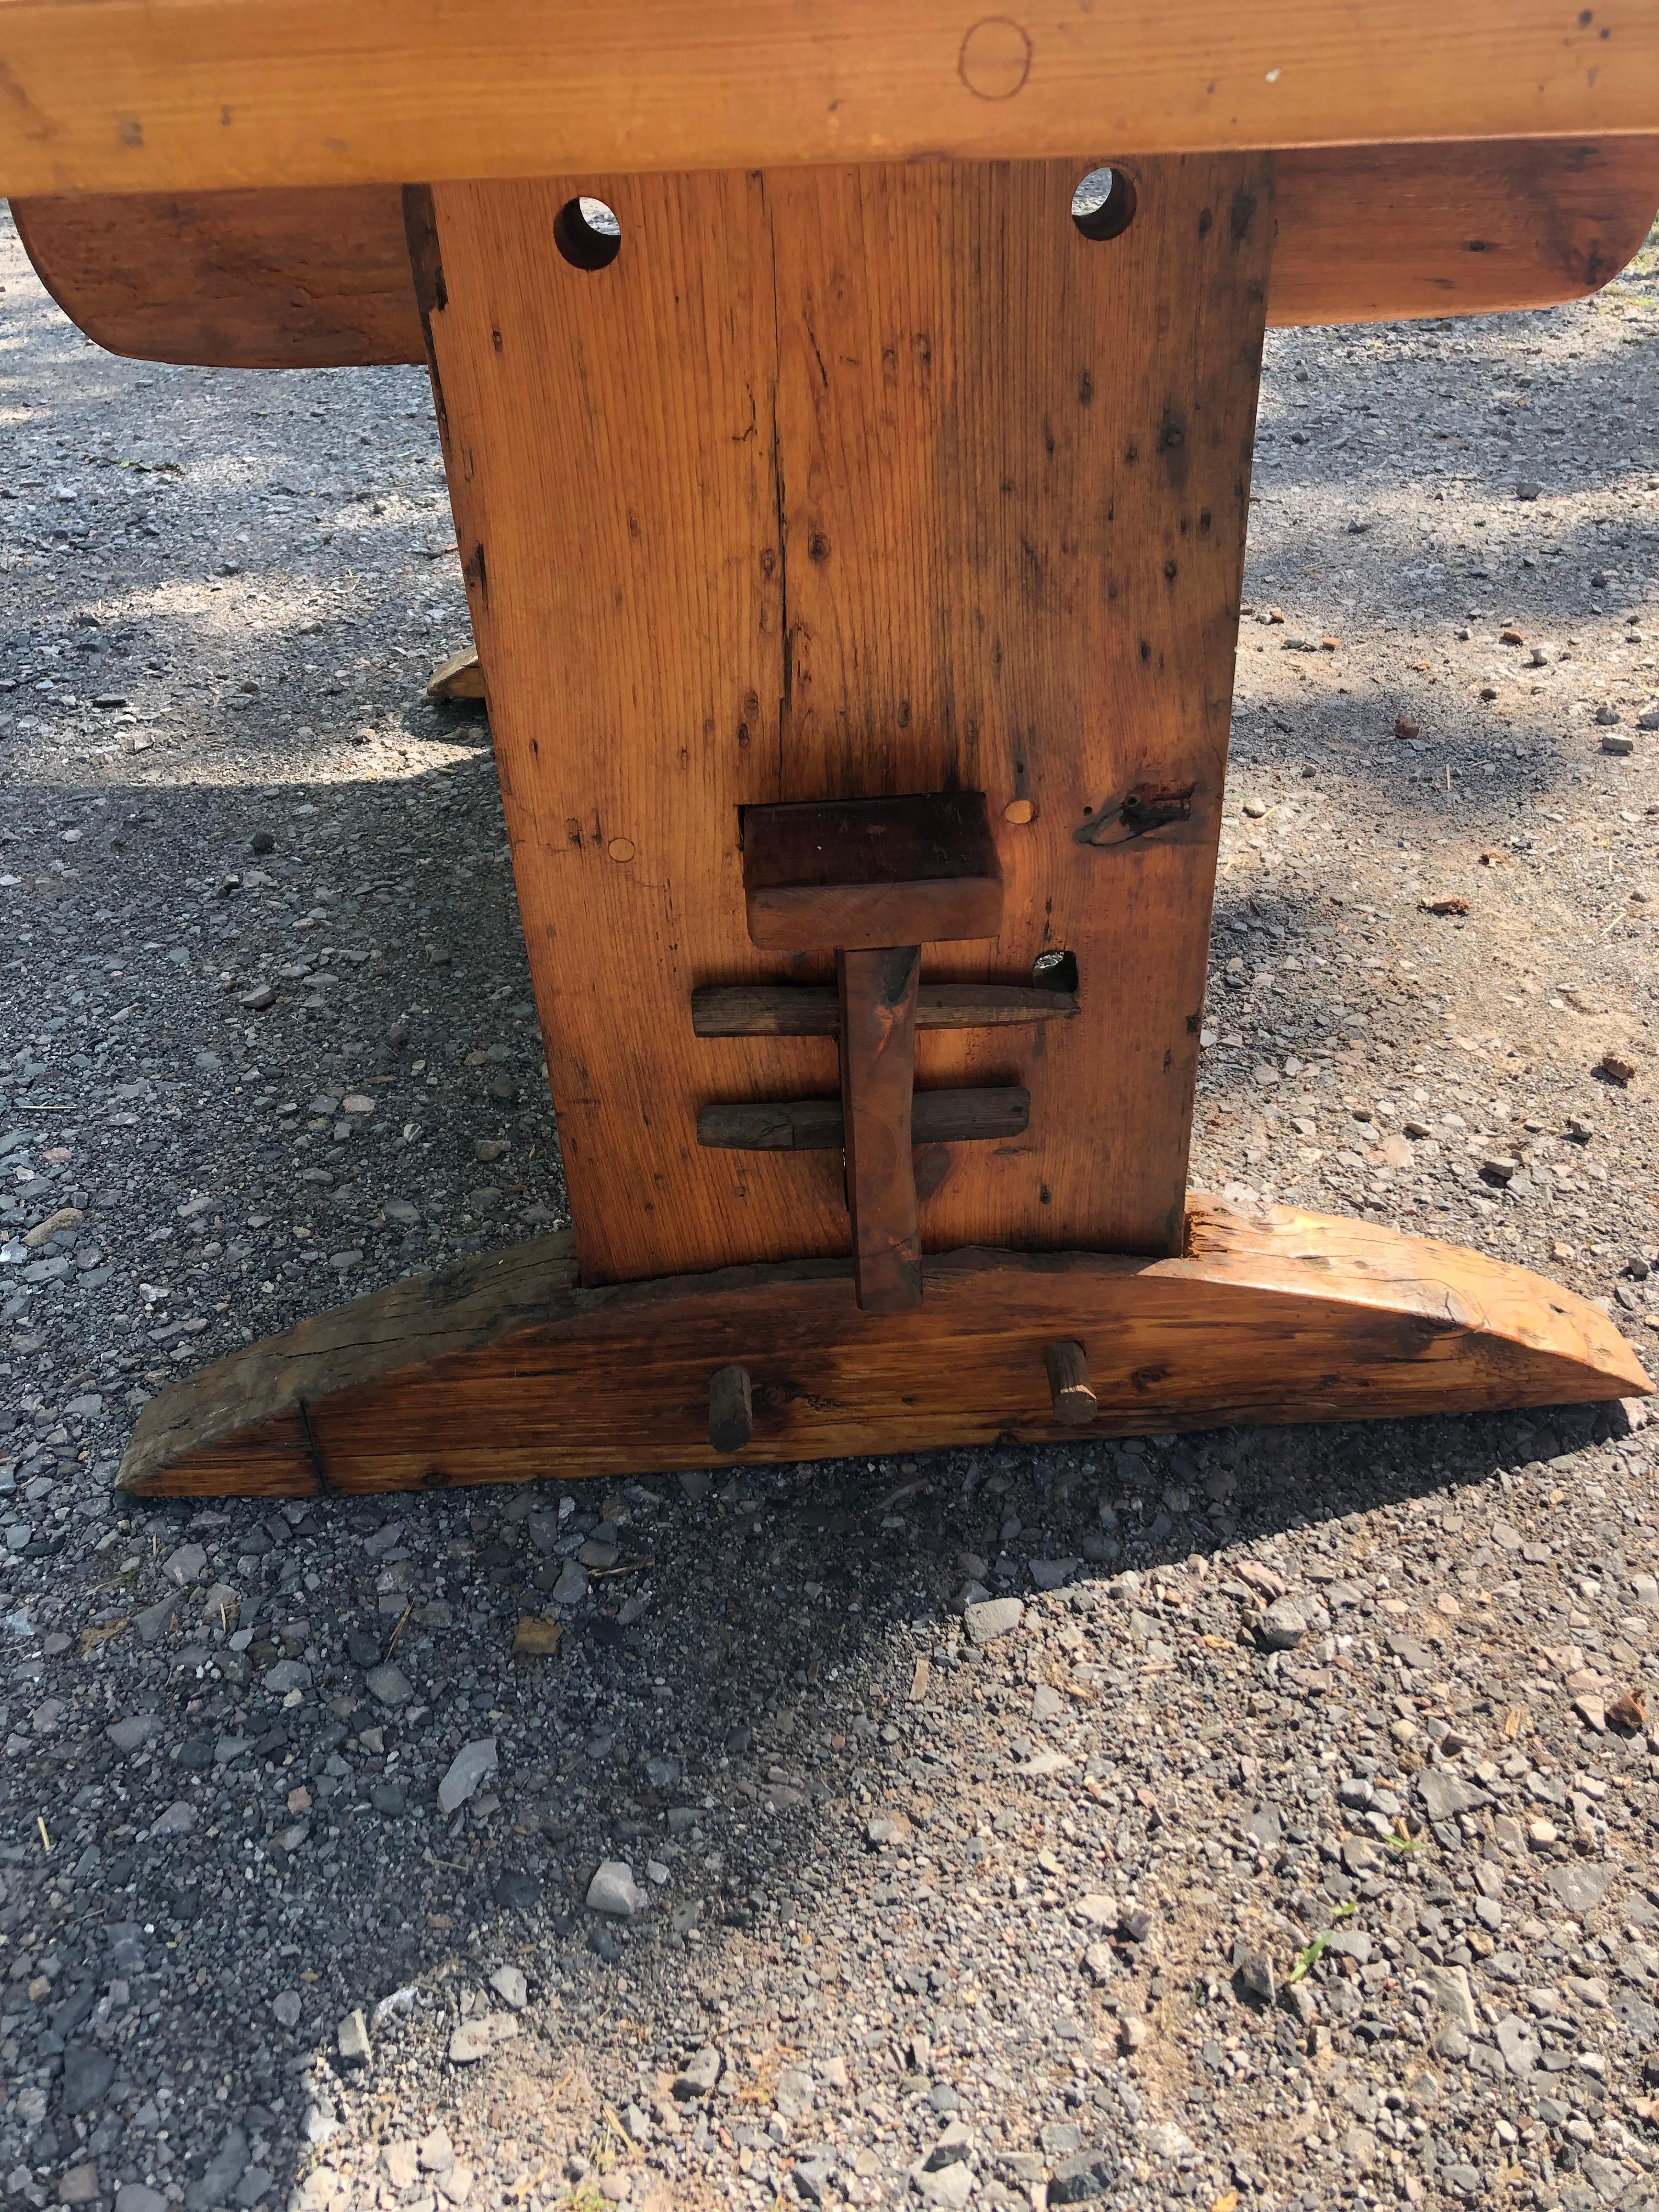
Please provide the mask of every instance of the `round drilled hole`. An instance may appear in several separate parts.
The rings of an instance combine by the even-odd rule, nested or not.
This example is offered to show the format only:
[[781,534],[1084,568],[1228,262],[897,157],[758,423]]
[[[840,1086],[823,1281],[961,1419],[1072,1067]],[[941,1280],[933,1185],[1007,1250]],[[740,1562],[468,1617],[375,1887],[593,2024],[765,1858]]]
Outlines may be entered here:
[[1103,241],[1119,236],[1131,225],[1136,211],[1136,191],[1132,179],[1122,169],[1103,166],[1085,174],[1074,189],[1070,207],[1076,229],[1088,240]]
[[617,258],[621,246],[620,224],[613,210],[605,202],[586,196],[567,201],[554,220],[554,240],[565,262],[584,271],[597,271],[610,266]]

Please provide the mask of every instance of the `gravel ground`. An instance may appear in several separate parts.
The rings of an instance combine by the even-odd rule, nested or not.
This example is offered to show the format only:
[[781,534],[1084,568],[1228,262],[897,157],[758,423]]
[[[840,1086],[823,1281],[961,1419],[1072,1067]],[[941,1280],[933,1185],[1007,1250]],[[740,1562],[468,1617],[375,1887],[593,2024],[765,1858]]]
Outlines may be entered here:
[[[433,422],[418,374],[230,375],[114,362],[65,326],[6,232],[0,244],[8,459],[0,492],[3,1266],[0,1274],[0,2183],[6,2202],[181,2212],[916,2203],[1236,2206],[1659,2204],[1659,1752],[1644,1717],[1659,1595],[1655,1437],[1639,1407],[1066,1446],[630,1483],[286,1506],[130,1507],[109,1486],[136,1406],[179,1373],[333,1300],[561,1218],[562,1189],[485,726],[421,702],[426,668],[466,634]],[[1490,323],[1279,335],[1270,344],[1194,1173],[1208,1187],[1364,1212],[1541,1265],[1611,1307],[1645,1353],[1656,1351],[1652,906],[1659,823],[1659,483],[1652,420],[1659,261],[1586,307]],[[515,1622],[552,1613],[557,1648],[514,1661]]]

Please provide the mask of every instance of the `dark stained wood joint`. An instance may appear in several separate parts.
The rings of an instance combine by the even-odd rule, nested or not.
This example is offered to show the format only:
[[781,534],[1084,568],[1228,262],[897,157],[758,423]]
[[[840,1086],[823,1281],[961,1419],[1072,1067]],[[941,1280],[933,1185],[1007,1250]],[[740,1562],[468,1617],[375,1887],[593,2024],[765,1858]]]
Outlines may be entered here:
[[1002,878],[984,793],[975,792],[749,806],[741,811],[745,897],[750,940],[764,951],[866,950],[932,942],[996,938],[1002,924]]
[[[700,1037],[840,1036],[839,997],[834,987],[761,983],[702,986],[691,993],[693,1032]],[[1051,1020],[1073,1020],[1079,1011],[1078,993],[1036,985],[950,983],[919,984],[915,1024],[919,1031],[1034,1026]]]
[[[840,1098],[714,1103],[699,1111],[696,1136],[701,1148],[717,1150],[769,1152],[837,1151],[844,1147],[844,1110]],[[912,1093],[911,1139],[913,1146],[994,1142],[1023,1135],[1030,1125],[1030,1093],[1022,1085],[945,1089]]]

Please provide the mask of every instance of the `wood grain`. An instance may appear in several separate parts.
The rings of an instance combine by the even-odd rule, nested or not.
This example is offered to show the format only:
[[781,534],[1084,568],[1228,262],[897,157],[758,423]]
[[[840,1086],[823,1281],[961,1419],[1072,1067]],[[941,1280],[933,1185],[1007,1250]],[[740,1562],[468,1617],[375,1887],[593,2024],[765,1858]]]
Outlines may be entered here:
[[851,1223],[856,1303],[862,1311],[892,1314],[914,1309],[921,1297],[917,1189],[913,1153],[913,1100],[915,1060],[915,1003],[921,949],[912,945],[844,951],[837,955],[843,1143],[847,1204]]
[[42,281],[63,310],[96,343],[114,353],[159,362],[257,368],[319,368],[422,362],[424,349],[404,235],[400,191],[393,185],[313,189],[17,198],[11,206],[21,241]]
[[1279,229],[1267,310],[1270,325],[1290,325],[1418,319],[1528,308],[1583,297],[1605,285],[1641,248],[1659,209],[1659,138],[1646,136],[1596,141],[1521,139],[1470,144],[1329,147],[1282,155],[1278,163]]
[[[1028,1139],[955,1154],[927,1203],[925,1241],[1167,1252],[1178,1243],[1229,705],[1272,209],[1268,160],[1232,156],[1140,165],[1139,216],[1122,238],[1091,244],[1070,221],[1073,163],[583,179],[618,213],[622,253],[598,274],[568,268],[552,245],[553,218],[576,180],[437,187],[426,268],[441,417],[582,1266],[594,1282],[848,1249],[840,1174],[823,1155],[735,1155],[698,1147],[695,1120],[710,1090],[708,1054],[684,1021],[690,991],[706,980],[778,981],[778,961],[748,945],[737,830],[744,805],[957,788],[987,793],[1006,884],[1002,939],[930,955],[939,981],[999,981],[1063,949],[1079,963],[1079,1014],[1031,1031],[923,1032],[917,1069],[926,1088],[1024,1085],[1034,1102]],[[730,1101],[825,1095],[838,1080],[831,1040],[753,1036],[724,1044],[718,1089]],[[1190,819],[1106,852],[1074,842],[1074,828],[1152,776],[1193,789]],[[827,963],[800,955],[782,980],[827,982]],[[595,994],[590,978],[622,963],[627,991]],[[1017,797],[1036,802],[1028,824],[1002,819]]]
[[508,178],[551,173],[741,169],[773,164],[1051,158],[1096,147],[1149,155],[1285,145],[1651,131],[1659,106],[1659,4],[1633,0],[1580,9],[1558,0],[1164,0],[1157,7],[1080,7],[1059,0],[988,14],[943,0],[631,0],[580,9],[550,0],[14,0],[0,10],[0,191],[21,194]]
[[[1398,319],[1543,307],[1585,295],[1605,283],[1638,252],[1659,208],[1659,137],[1636,136],[1595,140],[1541,139],[1289,149],[1278,157],[1278,232],[1267,304],[1269,325]],[[245,368],[395,363],[425,358],[397,192],[374,186],[19,199],[13,209],[26,249],[52,296],[79,326],[110,351],[143,359]]]
[[377,1292],[217,1363],[147,1404],[120,1469],[120,1486],[138,1495],[303,1495],[691,1468],[721,1463],[708,1435],[711,1375],[741,1364],[752,1382],[753,1436],[738,1455],[757,1463],[1059,1437],[1044,1353],[1060,1340],[1083,1346],[1101,1435],[1589,1401],[1647,1393],[1648,1377],[1606,1315],[1528,1271],[1374,1224],[1272,1209],[1255,1217],[1194,1198],[1182,1257],[1152,1262],[1111,1255],[961,1251],[924,1262],[924,1304],[903,1316],[860,1315],[848,1261],[810,1261],[595,1291],[580,1288],[569,1237],[548,1237]]
[[[840,1035],[838,993],[830,987],[755,984],[701,987],[690,994],[693,1034],[708,1039],[744,1036],[802,1036]],[[999,984],[921,984],[917,995],[917,1029],[1023,1027],[1075,1016],[1079,1007],[1075,993],[1036,986]]]

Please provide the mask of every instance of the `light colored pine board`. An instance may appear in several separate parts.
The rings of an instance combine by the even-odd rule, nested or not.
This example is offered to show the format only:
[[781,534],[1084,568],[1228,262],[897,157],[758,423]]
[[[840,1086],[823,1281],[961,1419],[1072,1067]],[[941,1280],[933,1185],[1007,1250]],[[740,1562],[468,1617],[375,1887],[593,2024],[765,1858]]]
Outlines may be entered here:
[[1645,1394],[1651,1387],[1634,1354],[1599,1309],[1524,1269],[1373,1224],[1273,1208],[1252,1217],[1195,1197],[1182,1257],[1151,1262],[1113,1255],[961,1251],[924,1261],[924,1303],[907,1315],[861,1315],[854,1305],[850,1261],[817,1260],[588,1291],[578,1287],[569,1238],[550,1237],[380,1291],[238,1352],[170,1389],[143,1408],[118,1480],[137,1495],[302,1495],[704,1468],[728,1457],[709,1442],[712,1382],[720,1369],[741,1366],[750,1386],[754,1435],[737,1455],[758,1463],[1078,1435],[1054,1415],[1048,1352],[1057,1344],[1079,1344],[1097,1404],[1092,1432],[1113,1437],[1229,1425],[1334,1420],[1596,1401]]
[[550,0],[10,0],[0,12],[0,190],[15,194],[307,185],[923,159],[1024,160],[1099,149],[1152,154],[1287,145],[1649,131],[1659,109],[1659,3],[1633,0],[1580,9],[1554,0],[1163,0],[1155,7],[1021,0],[1008,14],[947,0],[626,0],[585,9]]
[[[967,166],[588,180],[621,220],[621,256],[599,273],[568,268],[552,246],[554,217],[575,181],[436,188],[434,251],[422,246],[448,465],[582,1266],[592,1281],[848,1249],[839,1164],[814,1156],[714,1154],[695,1143],[701,1104],[828,1094],[838,1080],[833,1042],[812,1037],[728,1040],[717,1075],[684,1018],[690,991],[705,980],[828,981],[828,957],[758,953],[747,941],[738,836],[741,806],[783,800],[984,789],[1006,885],[1001,939],[924,954],[940,981],[1009,982],[1054,949],[1078,955],[1079,1013],[1036,1030],[921,1035],[917,1070],[926,1088],[1027,1086],[1033,1126],[1023,1145],[964,1148],[942,1163],[921,1223],[925,1249],[974,1243],[1167,1252],[1178,1241],[1225,747],[1272,206],[1267,160],[1228,156],[1141,165],[1139,216],[1123,238],[1091,245],[1070,221],[1073,165]],[[1107,850],[1077,842],[1077,828],[1149,778],[1194,792],[1188,821]]]

